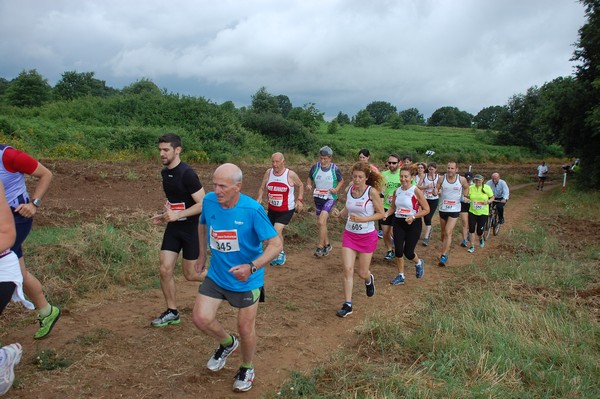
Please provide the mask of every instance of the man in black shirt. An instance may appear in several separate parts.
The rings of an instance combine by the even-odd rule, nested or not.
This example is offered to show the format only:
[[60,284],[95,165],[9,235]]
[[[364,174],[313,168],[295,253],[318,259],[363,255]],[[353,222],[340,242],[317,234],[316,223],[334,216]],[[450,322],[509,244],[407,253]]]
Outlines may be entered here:
[[177,309],[175,284],[173,273],[180,251],[183,251],[182,262],[183,274],[188,281],[202,281],[205,273],[197,273],[194,267],[199,255],[199,242],[198,238],[199,216],[202,210],[202,202],[205,195],[205,191],[195,171],[188,165],[182,162],[180,158],[182,147],[181,138],[173,133],[169,133],[159,137],[158,144],[162,164],[165,166],[161,172],[163,183],[163,188],[167,198],[164,212],[153,217],[154,224],[167,223],[160,252],[160,282],[167,306],[167,310],[151,322],[152,326],[158,327],[180,323],[179,313]]

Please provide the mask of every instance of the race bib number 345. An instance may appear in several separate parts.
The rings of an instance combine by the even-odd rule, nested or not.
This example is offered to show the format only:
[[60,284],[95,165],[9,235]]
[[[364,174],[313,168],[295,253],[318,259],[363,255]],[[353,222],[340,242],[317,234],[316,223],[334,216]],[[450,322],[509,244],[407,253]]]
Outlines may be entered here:
[[236,252],[240,250],[237,230],[213,230],[211,226],[210,235],[210,249],[222,252]]

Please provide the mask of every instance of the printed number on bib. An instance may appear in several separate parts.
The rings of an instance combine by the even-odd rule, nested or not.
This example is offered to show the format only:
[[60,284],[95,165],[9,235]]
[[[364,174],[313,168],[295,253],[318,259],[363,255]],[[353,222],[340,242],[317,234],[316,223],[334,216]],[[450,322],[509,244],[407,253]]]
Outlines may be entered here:
[[473,205],[474,210],[481,210],[485,208],[486,202],[474,202]]
[[354,222],[348,220],[346,226],[346,230],[357,233],[367,232],[366,231],[368,223]]
[[210,248],[217,251],[222,252],[236,252],[240,250],[237,230],[213,230],[211,227],[210,236]]
[[283,204],[283,194],[269,194],[268,196],[268,200],[269,204],[275,207],[281,207]]
[[327,189],[315,189],[313,195],[315,197],[323,199],[327,199],[329,195],[329,190]]

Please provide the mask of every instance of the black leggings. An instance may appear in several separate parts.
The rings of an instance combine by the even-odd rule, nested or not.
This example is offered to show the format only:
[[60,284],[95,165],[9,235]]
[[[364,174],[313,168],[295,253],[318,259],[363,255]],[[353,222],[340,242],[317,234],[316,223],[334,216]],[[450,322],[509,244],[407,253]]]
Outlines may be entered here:
[[430,210],[429,214],[425,215],[423,218],[426,226],[431,226],[432,217],[434,216],[435,212],[437,209],[439,201],[439,198],[435,199],[427,199],[427,201],[429,205]]
[[413,260],[415,257],[415,249],[420,237],[422,229],[422,221],[420,218],[415,220],[409,225],[404,218],[400,218],[394,217],[393,228],[393,234],[395,250],[395,257],[401,258],[401,257],[406,256],[409,260]]
[[469,231],[472,235],[477,229],[477,235],[482,237],[485,225],[485,224],[488,218],[488,215],[473,215],[475,214],[469,212],[468,217],[469,227]]
[[12,282],[0,282],[0,313],[1,315],[4,309],[10,301],[16,287],[16,284]]

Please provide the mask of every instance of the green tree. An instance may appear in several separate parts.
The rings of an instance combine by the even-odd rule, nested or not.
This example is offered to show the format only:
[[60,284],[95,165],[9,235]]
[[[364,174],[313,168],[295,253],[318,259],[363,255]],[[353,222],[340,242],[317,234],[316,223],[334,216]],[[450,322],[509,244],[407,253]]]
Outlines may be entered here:
[[318,129],[320,125],[320,123],[324,121],[323,113],[316,108],[316,104],[312,103],[306,103],[302,108],[298,107],[293,108],[289,113],[287,119],[291,120],[295,120],[301,123],[304,127],[308,128],[311,133],[315,133]]
[[352,123],[348,115],[340,111],[336,117],[336,119],[340,125],[344,125]]
[[266,113],[281,114],[279,106],[278,99],[274,96],[267,92],[266,87],[262,87],[252,96],[251,107],[251,111],[255,113]]
[[471,127],[473,116],[465,111],[461,111],[455,107],[446,106],[437,109],[431,116],[428,121],[428,125],[433,126],[462,127],[464,128]]
[[474,124],[478,129],[482,129],[501,130],[503,127],[502,122],[506,120],[507,115],[508,111],[506,107],[500,106],[490,106],[482,109],[478,113],[473,119]]
[[357,127],[362,127],[366,129],[367,128],[373,124],[374,124],[374,120],[370,113],[365,109],[361,110],[355,115],[354,120],[354,125]]
[[540,94],[540,89],[534,86],[528,89],[527,93],[514,95],[508,100],[506,117],[502,122],[504,127],[497,136],[497,143],[501,145],[514,145],[523,146],[542,154],[546,144],[546,137],[545,132],[540,123],[539,112],[542,100]]
[[122,89],[123,94],[148,95],[162,95],[162,92],[155,83],[148,79],[144,78]]
[[397,108],[388,102],[380,101],[374,101],[367,105],[366,110],[370,114],[372,118],[374,123],[379,125],[387,122],[391,114],[397,113]]
[[600,188],[600,0],[580,0],[584,6],[587,22],[579,29],[579,36],[572,60],[579,61],[576,73],[577,87],[578,93],[573,105],[574,113],[570,116],[576,123],[565,121],[562,125],[562,140],[569,154],[580,158],[582,170],[586,172],[579,174],[581,183],[585,185]]
[[277,99],[278,107],[279,111],[284,118],[287,118],[290,111],[292,110],[293,106],[288,96],[284,95],[279,95],[275,98]]
[[105,81],[99,80],[94,78],[94,72],[85,72],[79,73],[75,71],[68,71],[63,73],[61,78],[53,88],[57,98],[65,100],[73,100],[73,99],[90,95],[92,96],[103,97],[116,93],[117,90],[107,87]]
[[339,128],[339,124],[335,118],[329,123],[327,131],[328,134],[335,134],[338,132]]
[[399,115],[405,125],[421,125],[425,124],[425,117],[421,114],[417,108],[410,108],[399,112]]
[[36,107],[40,106],[51,99],[51,87],[46,80],[35,69],[27,71],[23,70],[10,84],[6,91],[6,99],[9,105],[21,107]]

